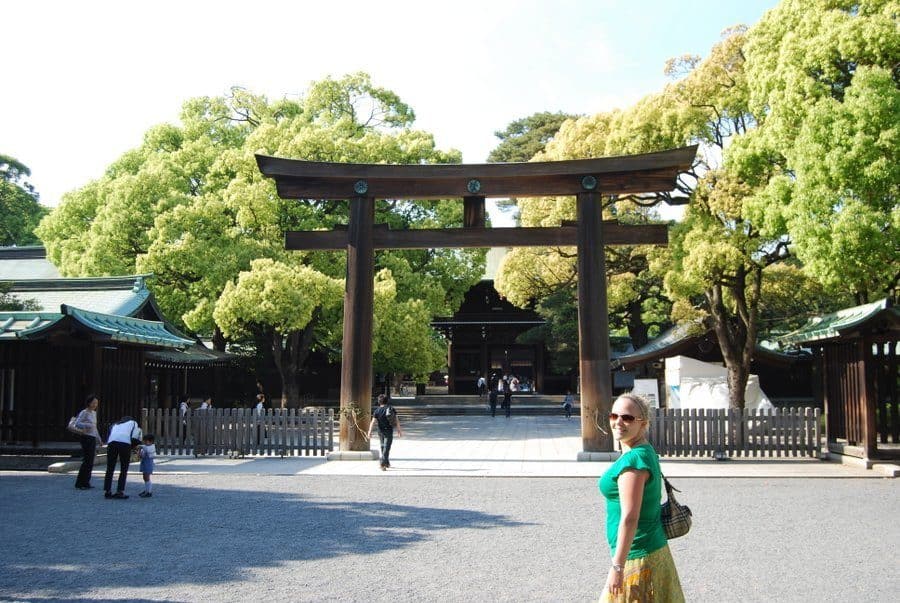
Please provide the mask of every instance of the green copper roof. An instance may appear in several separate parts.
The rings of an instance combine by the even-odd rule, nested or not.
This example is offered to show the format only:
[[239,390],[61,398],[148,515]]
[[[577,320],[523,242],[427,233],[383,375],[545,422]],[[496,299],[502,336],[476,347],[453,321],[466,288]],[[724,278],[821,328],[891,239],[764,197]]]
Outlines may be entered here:
[[893,307],[888,298],[886,298],[872,303],[849,308],[809,319],[805,325],[793,332],[780,337],[778,340],[789,343],[803,343],[835,338],[843,336],[847,334],[882,315],[884,315],[896,325],[900,322],[900,309]]
[[60,321],[63,317],[61,313],[43,312],[20,312],[2,311],[0,315],[0,341],[14,339],[28,339],[37,338],[40,334]]
[[60,313],[36,312],[0,312],[0,341],[20,339],[42,339],[55,327],[62,327],[67,321],[73,325],[87,330],[93,335],[117,342],[165,348],[184,348],[192,345],[193,341],[174,335],[166,329],[163,323],[88,311],[62,304]]

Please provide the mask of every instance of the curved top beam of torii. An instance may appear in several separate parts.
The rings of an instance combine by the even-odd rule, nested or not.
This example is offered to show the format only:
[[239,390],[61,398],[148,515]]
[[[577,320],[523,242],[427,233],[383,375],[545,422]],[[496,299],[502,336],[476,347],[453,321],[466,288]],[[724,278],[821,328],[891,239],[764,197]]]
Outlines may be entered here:
[[259,155],[255,156],[261,173],[275,180],[279,196],[288,199],[346,199],[354,197],[365,197],[379,199],[435,199],[473,196],[490,197],[571,195],[591,191],[607,194],[621,194],[672,191],[678,174],[690,169],[696,154],[697,145],[658,152],[634,155],[546,162],[475,164],[411,164],[407,165],[316,162]]

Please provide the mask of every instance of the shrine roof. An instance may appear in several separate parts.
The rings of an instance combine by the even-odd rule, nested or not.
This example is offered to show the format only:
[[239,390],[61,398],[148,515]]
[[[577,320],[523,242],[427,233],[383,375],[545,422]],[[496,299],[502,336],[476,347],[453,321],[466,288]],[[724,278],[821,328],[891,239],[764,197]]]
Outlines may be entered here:
[[151,302],[151,294],[145,283],[146,274],[122,277],[68,278],[12,280],[10,293],[22,300],[34,300],[40,306],[40,310],[52,312],[64,304],[94,312],[127,316],[134,316],[146,305]]
[[110,341],[165,348],[183,348],[193,344],[192,340],[180,337],[168,331],[163,323],[88,311],[70,306],[62,305],[59,312],[0,312],[0,340],[19,339],[17,340],[44,339],[58,328],[63,328],[68,324],[87,331],[97,338]]
[[0,280],[39,279],[60,278],[60,274],[56,266],[46,259],[46,253],[44,248],[40,246],[26,246],[24,247],[0,247]]
[[233,362],[237,357],[236,355],[207,348],[196,341],[193,345],[182,350],[160,350],[148,352],[146,356],[147,365],[156,367],[169,368],[202,368],[212,366],[226,366]]
[[[682,323],[674,326],[662,333],[658,337],[629,353],[618,355],[612,361],[612,369],[627,368],[647,362],[683,354],[693,346],[703,344],[718,346],[714,333],[698,324],[690,323]],[[790,364],[798,358],[807,354],[789,353],[769,349],[758,344],[755,347],[754,358],[766,358],[771,363]]]
[[878,329],[890,330],[897,332],[900,328],[900,309],[893,306],[889,299],[886,298],[875,302],[844,309],[831,313],[811,318],[800,328],[779,338],[782,342],[799,344],[846,337],[851,336],[858,331],[869,326]]

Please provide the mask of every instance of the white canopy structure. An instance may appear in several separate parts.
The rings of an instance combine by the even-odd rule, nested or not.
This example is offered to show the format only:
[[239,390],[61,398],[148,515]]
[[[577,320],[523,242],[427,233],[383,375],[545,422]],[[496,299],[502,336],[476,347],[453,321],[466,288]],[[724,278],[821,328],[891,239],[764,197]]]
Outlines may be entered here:
[[[727,382],[727,369],[720,365],[700,361],[684,356],[673,356],[665,359],[665,372],[667,407],[684,409],[699,408],[725,409],[729,408],[729,394]],[[775,407],[761,389],[757,375],[750,375],[745,391],[745,408],[771,410]]]

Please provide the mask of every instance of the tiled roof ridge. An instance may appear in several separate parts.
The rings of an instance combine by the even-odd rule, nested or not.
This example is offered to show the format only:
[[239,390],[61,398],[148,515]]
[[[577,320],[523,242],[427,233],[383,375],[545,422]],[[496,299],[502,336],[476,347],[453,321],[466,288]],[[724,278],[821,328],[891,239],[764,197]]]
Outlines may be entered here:
[[[192,340],[183,338],[173,334],[166,329],[166,325],[162,322],[90,311],[65,304],[61,304],[60,313],[66,316],[70,316],[92,329],[107,333],[115,340],[135,342],[143,340],[144,343],[149,342],[166,347],[184,347],[193,344]],[[140,329],[143,331],[135,334],[135,329]]]
[[90,290],[124,290],[131,289],[138,290],[145,289],[147,279],[152,278],[152,274],[97,277],[74,277],[50,279],[24,279],[2,281],[12,284],[11,291],[37,291],[56,290],[67,291]]
[[46,249],[42,246],[0,246],[0,259],[46,259]]

